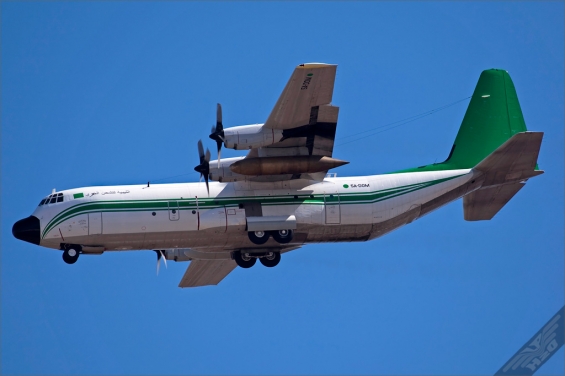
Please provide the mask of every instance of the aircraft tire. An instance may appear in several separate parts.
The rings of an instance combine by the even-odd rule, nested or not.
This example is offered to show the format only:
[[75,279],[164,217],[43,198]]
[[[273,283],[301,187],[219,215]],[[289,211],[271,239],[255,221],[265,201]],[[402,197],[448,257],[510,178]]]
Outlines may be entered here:
[[292,241],[293,235],[293,231],[291,230],[281,230],[277,231],[272,231],[271,234],[274,240],[281,244],[286,244]]
[[268,257],[264,257],[260,258],[260,263],[267,267],[273,267],[279,264],[281,257],[280,252],[272,252],[275,254],[271,257],[273,258]]
[[236,263],[239,267],[246,268],[250,268],[256,264],[257,258],[253,257],[244,257],[241,253],[241,251],[237,251],[233,253],[233,258]]
[[75,247],[69,247],[64,250],[63,249],[63,253],[62,257],[64,262],[68,264],[74,264],[78,259],[80,254],[78,249]]
[[248,236],[251,242],[257,245],[259,245],[263,244],[267,242],[269,238],[269,234],[268,232],[260,231],[250,231],[249,233],[248,231]]

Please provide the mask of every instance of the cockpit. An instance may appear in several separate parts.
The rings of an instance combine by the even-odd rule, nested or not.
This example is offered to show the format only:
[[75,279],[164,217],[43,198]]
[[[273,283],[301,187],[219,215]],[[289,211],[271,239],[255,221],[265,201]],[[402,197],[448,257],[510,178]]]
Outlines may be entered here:
[[54,193],[52,194],[41,200],[41,201],[38,206],[42,206],[43,205],[56,203],[63,202],[64,200],[64,198],[63,193]]

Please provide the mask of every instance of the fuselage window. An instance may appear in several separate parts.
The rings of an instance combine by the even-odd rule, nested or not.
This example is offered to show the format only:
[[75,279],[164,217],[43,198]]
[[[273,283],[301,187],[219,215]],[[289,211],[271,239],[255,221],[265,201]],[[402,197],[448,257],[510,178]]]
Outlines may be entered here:
[[38,206],[40,206],[44,204],[47,199],[45,198],[43,199],[42,199]]
[[57,197],[57,202],[63,202],[64,198],[63,194],[61,193],[59,193]]
[[49,203],[51,204],[56,202],[57,198],[55,195],[50,199],[50,202]]

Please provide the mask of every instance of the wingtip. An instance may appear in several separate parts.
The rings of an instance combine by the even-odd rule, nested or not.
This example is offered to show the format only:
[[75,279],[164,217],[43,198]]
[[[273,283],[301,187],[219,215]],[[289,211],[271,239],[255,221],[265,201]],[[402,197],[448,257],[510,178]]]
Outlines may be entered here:
[[315,68],[319,68],[328,67],[337,66],[337,64],[332,64],[317,62],[313,62],[311,63],[305,63],[298,65],[297,69],[298,68],[309,69]]

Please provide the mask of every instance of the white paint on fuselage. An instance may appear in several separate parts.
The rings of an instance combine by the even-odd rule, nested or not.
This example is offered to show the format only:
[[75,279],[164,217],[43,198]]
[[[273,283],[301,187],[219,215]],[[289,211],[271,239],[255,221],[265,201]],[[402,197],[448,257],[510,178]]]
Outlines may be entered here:
[[[214,249],[231,249],[239,247],[253,246],[247,238],[245,228],[245,211],[237,204],[250,200],[262,200],[262,216],[296,215],[297,224],[296,234],[303,232],[302,243],[309,242],[310,232],[323,235],[311,236],[316,241],[324,241],[324,234],[332,234],[333,241],[339,240],[340,229],[359,227],[360,234],[371,230],[371,226],[398,216],[417,206],[433,200],[465,184],[477,175],[472,170],[464,170],[406,173],[353,177],[326,178],[323,182],[300,180],[264,183],[241,182],[229,183],[209,182],[210,192],[209,197],[204,183],[86,187],[62,191],[65,198],[64,202],[40,206],[32,214],[40,219],[42,237],[40,245],[58,249],[62,243],[102,247],[107,250],[183,248]],[[330,204],[335,204],[332,221],[337,217],[338,223],[329,224],[326,210]],[[208,210],[205,205],[195,205],[211,199],[217,199],[218,206]],[[181,206],[180,211],[173,213],[178,204],[195,206],[190,210]],[[62,213],[70,213],[61,221],[56,220]],[[342,236],[345,241],[352,238],[348,232]],[[99,232],[95,222],[101,220]],[[77,194],[83,194],[82,198],[73,198]],[[44,234],[47,225],[52,227]],[[440,179],[448,180],[433,184]]]

